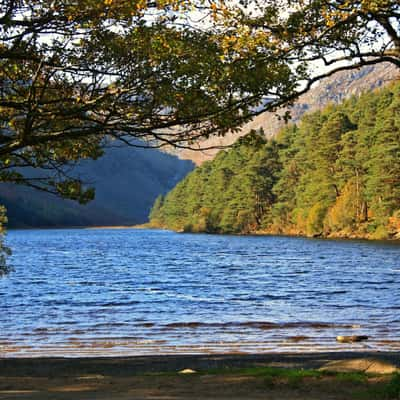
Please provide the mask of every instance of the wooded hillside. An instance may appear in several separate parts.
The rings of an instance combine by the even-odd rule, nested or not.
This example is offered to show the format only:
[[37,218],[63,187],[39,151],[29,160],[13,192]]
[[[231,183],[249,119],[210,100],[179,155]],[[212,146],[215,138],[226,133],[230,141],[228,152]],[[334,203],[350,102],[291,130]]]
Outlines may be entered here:
[[[157,150],[150,149],[130,148],[126,146],[106,149],[104,156],[97,160],[81,160],[75,168],[74,173],[81,178],[83,182],[96,189],[95,199],[87,204],[81,205],[76,202],[20,185],[3,183],[0,187],[0,204],[6,205],[9,228],[86,226],[101,225],[132,225],[146,222],[148,214],[155,199],[161,193],[166,193],[193,168],[193,164]],[[30,170],[30,174],[39,173],[35,170]]]
[[238,141],[231,150],[219,153],[215,160],[208,162],[197,168],[175,187],[167,196],[158,198],[150,215],[152,225],[172,229],[198,232],[241,233],[263,232],[315,236],[365,237],[379,239],[396,236],[400,230],[400,83],[378,91],[351,98],[340,105],[331,105],[321,111],[305,115],[297,125],[291,125],[281,131],[275,139],[267,141],[262,133],[253,131]]

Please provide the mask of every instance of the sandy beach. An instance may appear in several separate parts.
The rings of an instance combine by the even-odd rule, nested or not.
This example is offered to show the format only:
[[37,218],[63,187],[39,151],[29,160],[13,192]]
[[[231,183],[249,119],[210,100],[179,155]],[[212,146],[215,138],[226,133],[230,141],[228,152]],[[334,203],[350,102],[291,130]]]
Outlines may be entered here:
[[[390,366],[400,368],[400,354],[396,352],[367,352],[363,353],[340,352],[334,353],[239,355],[194,355],[92,358],[0,358],[0,399],[76,399],[80,400],[97,399],[115,399],[119,400],[140,399],[287,399],[295,400],[306,399],[352,399],[354,393],[362,394],[366,389],[371,390],[384,384],[394,375],[380,375],[368,368],[373,364],[379,368]],[[338,363],[345,366],[352,365],[357,373],[374,372],[363,381],[358,378],[344,379],[342,375],[307,376],[293,381],[263,373],[247,372],[243,368],[263,368],[268,367],[306,370],[317,370],[331,363]],[[179,374],[183,369],[190,369],[197,372],[189,374]]]

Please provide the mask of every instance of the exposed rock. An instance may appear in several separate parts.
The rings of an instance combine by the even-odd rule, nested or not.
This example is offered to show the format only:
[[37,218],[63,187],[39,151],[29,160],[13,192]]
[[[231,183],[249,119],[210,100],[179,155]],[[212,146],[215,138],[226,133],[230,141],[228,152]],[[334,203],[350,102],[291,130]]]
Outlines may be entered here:
[[368,336],[358,335],[354,335],[350,336],[337,336],[336,339],[338,342],[345,343],[359,342],[363,341],[368,340]]
[[288,338],[288,340],[295,343],[305,341],[309,339],[309,337],[301,335],[297,335],[299,336],[292,336]]
[[196,371],[191,369],[184,369],[178,372],[180,374],[192,374],[196,373]]

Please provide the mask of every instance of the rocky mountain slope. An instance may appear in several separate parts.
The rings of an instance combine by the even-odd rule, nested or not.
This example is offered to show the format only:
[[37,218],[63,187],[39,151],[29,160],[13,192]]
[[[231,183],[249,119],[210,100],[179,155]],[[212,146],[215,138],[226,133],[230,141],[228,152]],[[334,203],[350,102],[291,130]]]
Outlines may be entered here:
[[[345,99],[353,95],[358,97],[363,92],[376,89],[396,80],[400,79],[400,70],[391,64],[387,63],[383,63],[375,66],[367,66],[357,70],[340,72],[318,83],[308,92],[299,98],[297,102],[289,109],[294,122],[298,121],[305,112],[311,112],[324,107],[330,103],[339,103]],[[235,134],[229,134],[222,138],[212,138],[202,143],[201,146],[206,147],[216,146],[216,149],[201,151],[184,150],[179,156],[184,159],[190,159],[198,165],[207,160],[213,159],[219,150],[218,146],[226,146],[230,145],[236,141],[238,137],[242,136],[252,129],[258,129],[262,127],[267,137],[275,135],[285,124],[283,120],[278,118],[277,115],[283,115],[288,109],[284,108],[275,113],[263,113],[244,126],[240,132]]]

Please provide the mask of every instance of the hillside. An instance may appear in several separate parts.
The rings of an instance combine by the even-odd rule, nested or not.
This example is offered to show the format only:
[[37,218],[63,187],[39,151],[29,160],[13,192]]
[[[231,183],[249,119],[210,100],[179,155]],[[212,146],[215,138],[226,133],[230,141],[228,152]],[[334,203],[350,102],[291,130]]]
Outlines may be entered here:
[[83,179],[96,189],[96,198],[86,206],[26,187],[8,184],[0,184],[0,203],[6,206],[9,223],[7,227],[35,227],[113,225],[128,225],[146,222],[149,211],[156,197],[161,193],[166,193],[193,168],[192,162],[180,160],[176,157],[155,150],[126,148],[107,148],[105,155],[96,161],[90,160],[82,161],[76,171]]
[[220,152],[213,161],[206,162],[192,172],[165,197],[158,197],[150,216],[152,225],[183,231],[229,233],[271,233],[332,237],[351,237],[381,239],[400,237],[400,84],[391,85],[384,89],[352,97],[339,105],[330,105],[323,110],[305,114],[296,125],[287,126],[274,139],[266,140],[264,132],[252,131],[238,140],[230,150]]
[[[323,80],[317,84],[308,92],[299,98],[290,109],[292,118],[292,122],[297,122],[305,112],[312,112],[323,108],[331,103],[337,104],[353,95],[358,96],[364,92],[376,89],[392,83],[400,78],[400,71],[391,64],[384,63],[374,66],[367,66],[357,70],[341,72]],[[222,138],[211,138],[200,144],[204,147],[217,146],[225,146],[233,144],[240,136],[242,136],[252,129],[256,130],[262,128],[268,138],[273,136],[286,125],[283,120],[278,118],[277,114],[268,112],[258,116],[246,125],[243,128],[239,133],[229,134]],[[184,150],[179,156],[184,159],[190,159],[198,165],[207,160],[213,159],[220,149],[211,149],[213,150],[197,151]],[[283,115],[288,109],[284,108],[279,110],[278,114]]]

